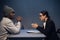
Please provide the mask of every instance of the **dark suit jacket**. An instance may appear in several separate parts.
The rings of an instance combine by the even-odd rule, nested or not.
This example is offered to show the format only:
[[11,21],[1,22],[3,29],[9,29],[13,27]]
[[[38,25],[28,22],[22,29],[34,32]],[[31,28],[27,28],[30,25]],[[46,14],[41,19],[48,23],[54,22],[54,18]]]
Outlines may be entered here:
[[56,33],[55,26],[54,22],[52,20],[48,19],[46,23],[46,28],[44,30],[42,27],[38,26],[37,29],[41,32],[46,35],[46,36],[45,40],[58,40],[58,37]]

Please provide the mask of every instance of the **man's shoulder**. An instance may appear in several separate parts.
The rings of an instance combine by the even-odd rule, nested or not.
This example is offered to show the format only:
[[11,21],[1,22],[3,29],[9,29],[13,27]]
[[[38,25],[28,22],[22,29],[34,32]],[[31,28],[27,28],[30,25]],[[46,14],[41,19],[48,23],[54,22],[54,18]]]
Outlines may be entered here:
[[2,17],[4,18],[1,20],[10,21],[12,20],[6,17]]
[[3,18],[1,22],[2,23],[8,23],[13,21],[8,18],[4,17]]
[[47,23],[53,23],[54,25],[54,21],[50,19],[50,20],[47,21]]

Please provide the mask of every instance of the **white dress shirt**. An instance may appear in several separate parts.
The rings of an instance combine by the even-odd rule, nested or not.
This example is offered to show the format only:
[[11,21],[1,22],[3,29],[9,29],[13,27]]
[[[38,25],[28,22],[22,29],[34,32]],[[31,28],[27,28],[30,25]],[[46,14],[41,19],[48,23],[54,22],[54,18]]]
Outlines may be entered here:
[[44,30],[46,27],[46,22],[44,22],[43,24]]

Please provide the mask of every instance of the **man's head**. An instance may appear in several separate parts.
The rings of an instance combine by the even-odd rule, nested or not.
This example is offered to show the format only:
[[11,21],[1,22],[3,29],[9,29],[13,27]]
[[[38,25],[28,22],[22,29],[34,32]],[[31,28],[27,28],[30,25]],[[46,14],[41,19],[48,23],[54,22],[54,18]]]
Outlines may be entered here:
[[39,15],[39,19],[42,21],[45,21],[46,18],[50,19],[48,18],[50,18],[47,11],[41,11]]
[[10,19],[14,18],[15,14],[15,13],[14,9],[8,6],[4,6],[4,16],[7,17],[12,18]]

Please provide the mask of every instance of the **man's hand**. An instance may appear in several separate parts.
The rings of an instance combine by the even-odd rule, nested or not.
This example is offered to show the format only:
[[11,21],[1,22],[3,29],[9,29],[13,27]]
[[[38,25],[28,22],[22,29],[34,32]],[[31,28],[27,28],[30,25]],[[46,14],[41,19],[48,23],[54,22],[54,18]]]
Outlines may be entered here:
[[21,22],[22,21],[22,17],[20,16],[18,16],[17,18],[16,16],[16,20]]
[[38,26],[38,24],[37,23],[33,23],[31,24],[33,28],[37,28]]

